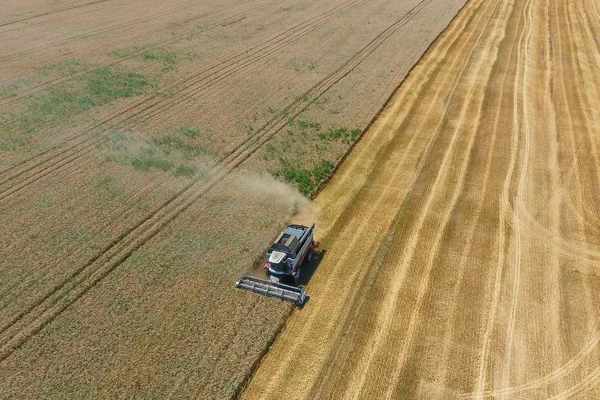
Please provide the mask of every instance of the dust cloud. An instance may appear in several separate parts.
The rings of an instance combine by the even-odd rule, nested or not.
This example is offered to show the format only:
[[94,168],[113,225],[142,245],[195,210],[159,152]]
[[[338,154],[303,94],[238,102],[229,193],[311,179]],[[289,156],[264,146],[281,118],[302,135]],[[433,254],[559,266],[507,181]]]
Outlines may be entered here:
[[247,193],[264,202],[271,202],[275,205],[282,206],[288,210],[291,223],[301,224],[307,226],[315,222],[315,240],[321,240],[320,223],[319,225],[320,210],[318,206],[298,192],[297,189],[285,183],[279,181],[267,173],[261,175],[244,172],[240,172],[235,174],[236,183],[244,188]]

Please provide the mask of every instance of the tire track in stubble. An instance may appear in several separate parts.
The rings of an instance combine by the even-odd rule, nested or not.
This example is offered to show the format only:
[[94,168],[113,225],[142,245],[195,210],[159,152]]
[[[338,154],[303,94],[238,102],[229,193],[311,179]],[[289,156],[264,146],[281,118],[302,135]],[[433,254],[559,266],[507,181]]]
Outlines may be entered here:
[[[495,323],[499,299],[507,245],[506,240],[505,210],[506,204],[501,200],[499,224],[500,230],[497,255],[499,256],[496,271],[493,288],[493,292],[487,320],[482,340],[483,345],[481,351],[478,377],[476,381],[476,386],[475,397],[479,398],[484,389],[486,380],[486,365],[491,338]],[[512,177],[516,163],[519,139],[518,126],[515,105],[519,103],[517,101],[518,89],[518,67],[521,62],[521,52],[524,30],[523,26],[516,46],[517,50],[516,55],[515,83],[513,89],[513,140],[511,148],[511,159],[504,183],[501,198],[507,197]],[[517,22],[518,27],[524,19],[524,9]]]
[[[393,329],[388,325],[393,323],[392,318],[389,317],[393,312],[396,306],[398,291],[404,280],[407,266],[403,265],[395,268],[400,272],[400,277],[394,276],[391,280],[393,287],[385,292],[393,293],[388,296],[388,303],[391,302],[395,305],[388,304],[384,309],[387,310],[387,319],[380,315],[378,321],[384,321],[374,324],[380,327],[377,330],[378,334],[372,349],[368,351],[370,360],[360,364],[365,366],[360,369],[365,369],[372,364],[378,348],[391,348],[395,347],[385,343],[379,343],[384,339],[382,334]],[[498,5],[497,1],[489,14],[480,33],[473,46],[466,58],[460,71],[457,76],[454,86],[450,93],[443,119],[438,125],[438,131],[436,136],[440,134],[442,128],[449,115],[451,106],[464,81],[467,69],[474,54],[475,49],[486,31],[490,28],[489,24]],[[439,171],[435,181],[431,186],[431,191],[429,196],[425,202],[424,209],[421,213],[421,217],[414,231],[420,232],[427,211],[431,204],[435,187],[439,187],[438,182],[444,170],[443,165],[448,162],[450,153],[457,138],[458,129],[456,129],[442,161],[442,167],[435,170]],[[424,278],[418,291],[416,303],[417,311],[414,311],[408,325],[404,346],[404,350],[398,352],[404,355],[408,354],[406,348],[408,342],[412,342],[413,334],[416,327],[416,323],[415,319],[426,289],[424,285],[428,282],[425,278],[429,276],[429,271],[423,273]],[[410,235],[412,244],[405,245],[408,249],[408,255],[404,255],[403,259],[407,262],[412,259],[412,251],[415,251],[418,234]],[[397,377],[403,363],[402,357],[397,361],[393,381],[397,383]],[[362,388],[365,384],[369,375],[367,371],[362,374],[362,379],[356,385]],[[386,397],[392,396],[392,390],[398,389],[393,385],[389,385]],[[467,111],[466,103],[461,110],[461,115]],[[464,115],[457,120],[464,123]],[[475,136],[472,136],[470,143],[472,145]],[[431,266],[433,262],[430,262],[426,265]],[[442,221],[439,226],[445,226]],[[432,251],[433,256],[437,253]],[[437,240],[442,236],[439,234]],[[470,40],[465,40],[466,44]],[[463,172],[465,168],[460,168]],[[472,90],[469,99],[473,93]],[[424,160],[429,157],[425,156]],[[464,177],[463,173],[460,177]],[[442,228],[439,232],[443,232]],[[436,248],[435,244],[432,248]],[[421,171],[418,175],[422,174]]]
[[[547,242],[555,245],[560,248],[560,253],[575,260],[586,260],[589,258],[600,259],[600,247],[596,246],[592,247],[589,243],[581,245],[574,241],[556,235],[535,220],[527,210],[525,204],[521,201],[517,201],[515,209],[510,211],[514,214],[518,213],[522,215],[517,221],[526,232],[535,240],[542,243]],[[571,22],[567,19],[568,23],[568,29],[572,31]],[[573,59],[571,54],[571,63],[579,65]],[[575,91],[571,95],[576,96],[579,102],[579,97]],[[575,38],[572,32],[567,37]],[[575,70],[579,69],[576,65]],[[523,217],[526,221],[522,221]]]
[[[213,171],[212,175],[207,182],[196,181],[163,204],[160,208],[154,211],[138,224],[130,229],[118,240],[113,241],[103,252],[78,269],[40,301],[20,314],[0,330],[2,347],[0,349],[0,361],[5,359],[30,338],[128,258],[135,251],[162,229],[168,223],[183,212],[196,200],[225,177],[263,145],[286,124],[284,116],[279,121],[264,131],[257,145],[250,145],[230,157],[228,161]],[[306,94],[311,96],[312,102],[303,105],[300,99],[295,103],[297,107],[288,107],[286,115],[296,117],[330,88],[347,75],[379,47],[382,43],[407,22],[431,0],[423,0],[401,18],[382,32],[348,61],[334,74]]]
[[[464,72],[469,64],[469,61],[466,61],[463,65],[461,71],[457,76],[454,86],[449,97],[449,100],[445,103],[451,104],[460,84],[460,80],[463,76]],[[383,340],[381,337],[382,333],[387,332],[387,324],[391,323],[390,318],[382,318],[381,315],[378,319],[384,321],[382,322],[374,324],[379,327],[376,331],[378,332],[377,337]],[[369,350],[362,354],[367,354],[368,352],[367,358],[371,360],[376,352],[377,354],[377,348],[384,346],[380,341],[381,340],[374,339],[373,349]],[[361,387],[364,387],[369,372],[365,372],[362,376],[362,378],[360,381],[353,384],[353,388],[360,388],[355,392],[357,396]],[[389,290],[390,295],[388,298],[388,302],[394,302],[396,297],[392,294],[397,292],[392,289]],[[364,367],[363,369],[368,368],[368,365],[372,364],[372,361],[366,360],[362,362],[357,363]],[[391,279],[393,287],[400,285],[398,282],[402,279]],[[437,126],[441,126],[445,123],[443,121],[448,118],[448,109],[446,109],[444,118],[442,122]],[[388,310],[388,315],[394,307],[392,305],[388,305],[388,307],[382,307]],[[484,30],[488,28],[490,20],[489,15],[484,26],[485,26]],[[397,270],[404,274],[404,269],[398,266]],[[413,249],[414,246],[408,245],[407,244],[406,248]],[[470,59],[470,57],[473,53],[473,49],[467,58]],[[410,259],[410,256],[406,256],[405,260],[406,259]],[[446,157],[443,159],[446,160],[441,162],[447,161]],[[423,159],[427,159],[426,155]],[[497,6],[497,1],[494,6]],[[481,36],[476,41],[478,42]],[[438,135],[439,133],[439,127],[438,129]],[[434,184],[432,187],[436,186]],[[412,250],[407,250],[410,252]],[[456,139],[456,136],[453,137]],[[429,204],[429,201],[426,203]]]
[[[524,196],[523,192],[527,173],[531,148],[530,139],[530,133],[528,117],[527,86],[527,57],[531,35],[532,23],[533,18],[532,14],[533,4],[534,0],[527,0],[524,6],[524,26],[522,34],[523,46],[518,47],[524,49],[523,63],[522,90],[521,98],[522,118],[520,125],[518,113],[519,105],[516,101],[514,105],[514,115],[513,128],[516,133],[519,129],[522,124],[522,134],[524,141],[523,159],[521,165],[515,202],[519,200],[516,199]],[[522,241],[521,228],[521,224],[517,223],[514,230],[514,263],[513,268],[514,272],[509,314],[508,319],[508,326],[506,337],[504,364],[501,380],[501,385],[508,386],[510,378],[510,369],[512,353],[512,344],[516,321],[516,317],[518,305],[520,288],[521,250]],[[515,100],[519,92],[515,89]],[[504,192],[504,196],[508,196],[508,192]],[[515,214],[515,218],[519,218],[519,214]],[[519,56],[516,63],[519,64]],[[507,204],[510,206],[510,199]],[[516,84],[519,79],[515,79]]]
[[[492,392],[488,391],[484,392],[482,391],[483,387],[483,381],[485,380],[480,379],[478,384],[478,388],[477,392],[473,395],[464,395],[460,397],[479,397],[492,395],[495,396],[510,393],[507,391],[501,390],[497,390]],[[499,293],[498,288],[499,277],[497,274],[497,282],[495,294],[494,298],[496,298]],[[508,184],[512,172],[506,177],[507,179],[504,184]],[[511,315],[513,318],[515,307],[515,302],[513,302],[513,306],[511,308],[513,311]],[[483,355],[480,359],[485,360],[485,350]],[[522,171],[521,176],[525,173],[526,169],[525,167]],[[516,147],[516,142],[513,143],[513,149],[517,148]],[[480,375],[481,377],[484,370],[480,369]],[[510,391],[511,395],[518,391]],[[520,52],[520,48],[523,46],[519,46],[518,52]],[[505,188],[504,192],[505,194],[508,192]],[[517,101],[515,99],[515,106],[517,105]],[[526,100],[522,102],[526,105]],[[493,324],[488,323],[488,327]],[[484,342],[489,343],[489,339]],[[522,178],[519,183],[522,184]],[[507,367],[505,366],[504,370],[506,371]],[[523,84],[523,88],[527,85]],[[518,286],[514,285],[515,289]],[[493,310],[497,307],[492,307]],[[527,115],[526,111],[523,113]],[[514,290],[513,292],[513,299],[514,297]],[[489,314],[493,316],[493,313]],[[486,347],[484,346],[484,351]],[[504,237],[504,235],[501,236]],[[509,325],[512,326],[512,324]],[[480,365],[483,366],[483,364]]]
[[[543,103],[538,106],[544,110],[544,116],[547,122],[544,127],[549,135],[549,146],[545,143],[541,147],[548,147],[548,165],[547,172],[552,193],[548,202],[549,211],[547,215],[549,227],[559,235],[562,235],[561,212],[564,208],[564,196],[562,195],[563,179],[561,172],[561,151],[556,105],[554,101],[556,73],[556,69],[553,63],[554,49],[551,42],[552,30],[549,8],[546,4],[543,8],[544,13],[541,19],[547,23],[540,23],[538,38],[535,47],[544,46],[542,66],[543,76]],[[542,284],[548,288],[550,307],[546,306],[542,311],[547,313],[541,320],[552,321],[547,324],[553,332],[553,345],[550,350],[553,354],[551,358],[555,360],[552,365],[561,365],[568,356],[568,349],[562,337],[562,313],[560,312],[565,289],[564,284],[565,277],[560,255],[554,248],[549,248],[549,272],[541,274],[546,281]],[[561,387],[564,382],[560,382]]]
[[[535,241],[539,243],[546,242],[549,247],[552,244],[558,247],[561,254],[578,261],[582,259],[587,260],[590,258],[600,258],[600,248],[590,248],[590,244],[580,245],[576,242],[566,239],[559,235],[556,235],[538,222],[535,219],[527,210],[522,198],[516,200],[514,207],[510,207],[509,212],[514,218],[514,224],[518,224],[523,231]],[[567,37],[575,38],[572,32],[571,23],[568,24],[570,32]],[[571,63],[579,65],[573,59],[571,54]],[[577,96],[575,92],[571,94]],[[577,65],[573,68],[577,69]],[[558,25],[560,28],[560,21]]]
[[[600,259],[600,248],[596,246],[591,248],[590,244],[580,245],[577,242],[571,241],[555,235],[536,221],[526,209],[525,205],[521,202],[519,202],[517,207],[526,219],[525,227],[527,228],[527,231],[532,237],[541,242],[551,242],[560,248],[562,254],[576,260],[592,258]],[[573,59],[571,54],[571,62],[578,65]],[[571,24],[569,22],[568,29],[572,30]],[[574,95],[579,99],[577,93],[573,92],[572,95]],[[574,37],[571,31],[570,37]],[[575,70],[579,69],[576,65]]]
[[[485,326],[487,327],[481,341],[483,344],[480,354],[480,367],[476,370],[478,373],[475,380],[476,390],[480,392],[485,384],[485,375],[483,367],[486,361],[487,346],[489,346],[489,333],[494,324],[490,316],[495,315],[495,301],[498,297],[503,262],[501,262],[504,254],[504,245],[498,242],[498,237],[503,238],[505,234],[502,233],[503,223],[498,224],[498,234],[494,235],[496,243],[494,247],[499,250],[495,252],[494,258],[498,258],[497,267],[494,276],[494,286],[490,285],[492,281],[487,286],[485,293],[491,293],[491,298],[488,309],[488,319]],[[504,94],[506,90],[506,83],[511,71],[510,69],[503,70],[499,67],[500,61],[500,55],[496,61],[498,70],[494,72],[494,67],[492,67],[492,74],[496,75],[500,69],[504,71],[501,79],[499,99],[498,104],[495,108],[495,114],[492,125],[493,137],[494,143],[497,138],[498,125],[501,119],[502,106],[504,102]],[[509,57],[513,56],[518,36],[514,34],[514,40],[512,40],[508,46],[508,53]],[[509,24],[512,19],[512,14],[516,13],[516,8],[513,3],[513,10],[506,23]],[[441,365],[446,365],[449,359],[449,351]],[[509,58],[507,65],[516,65]],[[488,165],[491,165],[491,154],[489,157]],[[517,22],[517,26],[520,24],[520,18]],[[502,42],[498,45],[502,48]],[[505,36],[505,41],[509,37]],[[480,199],[483,201],[485,196]],[[498,210],[499,214],[502,211]]]
[[[596,63],[600,63],[600,41],[592,31],[593,27],[598,23],[600,17],[595,8],[595,2],[588,7],[583,7],[583,4],[577,4],[580,18],[578,26],[584,28],[588,51],[577,52],[578,57],[584,58],[588,65],[594,65],[587,56],[592,56]],[[594,130],[590,125],[588,119],[584,117],[583,122],[586,122],[587,141],[586,146],[589,150],[584,156],[586,162],[582,165],[577,154],[574,154],[574,162],[571,168],[570,175],[578,175],[588,179],[592,182],[598,183],[600,174],[600,168],[597,145],[591,134]],[[579,213],[568,190],[567,197],[571,208],[581,223],[585,225],[597,235],[600,231],[600,215],[596,207],[590,206],[586,206],[586,200],[580,200],[583,214]],[[595,84],[583,84],[584,89],[582,92],[582,106],[589,110],[593,110],[593,99],[600,99],[597,88],[600,87],[600,82],[597,75],[593,74],[587,74]],[[585,188],[580,185],[581,195],[593,201],[597,196],[594,192],[586,195]],[[580,82],[586,82],[580,63],[576,63],[577,72],[580,78]],[[595,112],[588,113],[593,121],[593,126],[597,126],[600,122]],[[587,9],[592,9],[597,17],[595,23],[587,13]],[[588,166],[593,162],[594,169],[593,170]]]
[[[472,244],[474,233],[481,217],[481,213],[487,196],[487,190],[491,173],[491,169],[494,152],[498,138],[498,133],[501,110],[504,94],[506,88],[505,84],[509,74],[507,69],[502,74],[498,104],[491,107],[496,111],[493,119],[491,145],[486,158],[486,164],[484,172],[484,177],[481,192],[483,193],[476,208],[473,226],[469,231],[469,236],[467,241],[467,245],[459,262],[461,270],[453,291],[452,299],[451,303],[452,307],[451,311],[453,324],[450,319],[445,330],[444,342],[442,346],[443,351],[439,368],[443,371],[437,373],[442,375],[439,379],[442,383],[442,387],[446,386],[450,356],[451,345],[454,334],[454,326],[456,323],[456,318],[458,306],[457,300],[464,273],[464,265],[467,263]],[[496,75],[500,69],[499,66],[500,62],[498,54],[491,70],[491,75]],[[508,54],[512,54],[516,41],[513,40]],[[492,95],[491,94],[484,94],[484,98]],[[514,2],[511,10],[515,11]],[[502,47],[501,41],[498,47]],[[510,21],[510,17],[505,21]],[[440,398],[443,393],[439,393]],[[503,40],[507,39],[506,35]]]
[[[567,82],[578,82],[577,87],[583,87],[585,80],[581,73],[578,60],[574,59],[574,54],[579,54],[576,38],[580,36],[574,33],[574,25],[570,19],[572,14],[568,8],[558,11],[558,2],[555,14],[559,16],[564,16],[567,20],[567,33],[560,33],[562,25],[557,17],[557,25],[560,37],[566,36],[565,40],[559,40],[557,47],[562,50],[561,42],[574,49],[568,49],[566,53],[570,62],[568,66],[563,65],[564,58],[559,50],[558,58],[562,73],[562,92],[565,105],[571,106],[562,114],[562,118],[566,118],[569,126],[565,130],[570,133],[574,161],[577,161],[577,147],[575,143],[575,133],[580,131],[574,121],[573,112],[582,113],[583,107],[582,99],[576,91],[570,91],[567,87]],[[547,386],[552,382],[564,377],[569,374],[584,361],[580,356],[589,354],[596,347],[584,346],[588,351],[581,351],[576,358],[571,358],[569,362],[544,377],[552,380],[542,379],[535,381],[539,385]],[[594,312],[595,308],[592,303],[592,289],[587,274],[583,279],[583,285],[586,293],[585,297],[586,308],[592,312],[585,313],[594,317],[590,320],[591,338],[590,344],[596,342],[595,338],[598,334],[598,318]],[[576,386],[580,388],[585,387],[585,381],[596,379],[593,375],[587,375],[583,380],[578,382]],[[583,116],[574,118],[587,124],[587,119]],[[590,125],[583,128],[587,132],[592,132]],[[573,394],[577,391],[568,390],[564,392]],[[575,184],[581,189],[579,179]],[[581,190],[577,192],[581,194]]]
[[[494,397],[508,395],[513,395],[517,393],[537,388],[542,386],[546,386],[571,373],[581,365],[581,364],[600,342],[600,335],[596,334],[578,353],[559,368],[544,376],[524,384],[509,388],[480,392],[479,396],[490,397]],[[463,397],[475,397],[470,395],[462,396]],[[557,15],[564,15],[558,12],[557,12]],[[559,21],[556,25],[560,26]],[[560,60],[563,58],[559,57],[557,58]],[[560,48],[560,41],[558,45]]]

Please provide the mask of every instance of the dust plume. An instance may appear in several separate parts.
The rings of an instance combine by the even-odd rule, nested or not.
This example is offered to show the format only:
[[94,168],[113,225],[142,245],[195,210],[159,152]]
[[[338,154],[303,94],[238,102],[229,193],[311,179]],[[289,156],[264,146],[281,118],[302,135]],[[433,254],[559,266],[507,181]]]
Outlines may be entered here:
[[319,221],[320,211],[319,207],[301,194],[293,187],[277,180],[267,173],[260,175],[247,172],[240,172],[236,174],[235,178],[239,185],[242,186],[247,193],[251,194],[262,201],[272,202],[278,205],[286,208],[289,212],[291,222],[308,226],[314,222],[315,224],[315,240],[321,240],[321,233]]

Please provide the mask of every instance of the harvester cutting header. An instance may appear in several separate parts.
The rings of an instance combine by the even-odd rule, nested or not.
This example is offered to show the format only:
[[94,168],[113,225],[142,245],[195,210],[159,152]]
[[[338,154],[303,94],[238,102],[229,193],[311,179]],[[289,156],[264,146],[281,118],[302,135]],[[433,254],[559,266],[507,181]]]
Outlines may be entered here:
[[[289,225],[277,238],[267,252],[264,267],[268,279],[261,279],[244,274],[236,284],[237,287],[295,302],[298,305],[302,305],[306,299],[306,291],[298,286],[303,260],[311,261],[314,244],[314,224],[309,227],[298,225]],[[294,285],[285,284],[284,281],[293,281]]]

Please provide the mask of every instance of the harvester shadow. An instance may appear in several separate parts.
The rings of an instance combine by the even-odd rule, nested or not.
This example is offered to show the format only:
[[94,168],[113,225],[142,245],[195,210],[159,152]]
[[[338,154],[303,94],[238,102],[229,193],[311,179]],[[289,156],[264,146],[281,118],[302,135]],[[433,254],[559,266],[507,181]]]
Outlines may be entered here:
[[301,274],[299,280],[298,284],[301,286],[306,286],[317,269],[321,262],[327,250],[318,250],[314,249],[316,250],[312,250],[312,258],[310,262],[305,262],[302,266]]

